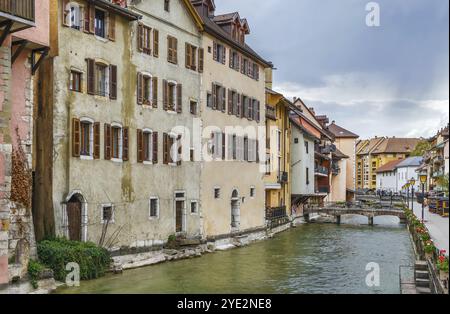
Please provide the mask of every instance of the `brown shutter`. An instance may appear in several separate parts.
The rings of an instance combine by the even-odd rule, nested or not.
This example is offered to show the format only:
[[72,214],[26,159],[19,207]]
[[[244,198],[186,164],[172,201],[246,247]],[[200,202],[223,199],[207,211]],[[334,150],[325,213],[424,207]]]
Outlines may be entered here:
[[128,161],[129,159],[129,128],[125,128],[125,126],[122,131],[123,131],[122,146],[122,160],[124,161]]
[[110,99],[117,99],[117,66],[113,65],[110,65],[110,77],[109,75],[110,81]]
[[233,94],[232,90],[228,90],[228,114],[231,115],[233,114]]
[[115,41],[116,25],[116,19],[114,14],[110,13],[109,14],[109,18],[108,23],[109,21],[108,28],[108,36],[109,40],[114,41]]
[[140,22],[138,25],[138,38],[137,36],[138,51],[143,52],[143,46],[144,40],[143,35],[144,37],[144,27]]
[[92,59],[87,59],[87,93],[91,95],[94,95],[95,93],[95,61]]
[[216,86],[213,82],[212,85],[212,107],[215,111],[217,108],[217,95]]
[[143,141],[143,131],[140,129],[138,129],[137,132],[137,161],[138,163],[142,163],[144,158],[144,153],[143,146],[144,148]]
[[80,120],[75,118],[73,118],[72,125],[72,156],[75,157],[80,157],[81,143],[80,145],[81,135],[81,129]]
[[152,80],[152,104],[153,108],[158,108],[158,79],[157,77],[153,77]]
[[215,41],[213,44],[213,58],[216,62],[217,60],[217,53],[218,51],[217,44]]
[[112,147],[111,125],[105,123],[104,128],[104,154],[105,160],[110,160],[111,158],[111,145]]
[[203,48],[199,48],[198,53],[198,64],[199,62],[198,71],[199,73],[203,73],[204,69],[204,50]]
[[169,164],[169,151],[168,147],[169,143],[169,137],[167,133],[164,133],[163,136],[163,163],[165,164]]
[[185,45],[185,64],[186,68],[191,69],[191,64],[192,58],[191,51],[191,47],[187,42]]
[[63,26],[69,26],[68,19],[68,17],[70,13],[70,9],[68,9],[69,0],[63,0],[62,5],[63,5],[62,8],[63,16],[62,14],[63,21],[62,19]]
[[159,57],[159,31],[155,29],[153,31],[153,53],[154,57]]
[[177,109],[177,113],[182,113],[183,108],[182,95],[182,84],[178,84],[177,87],[177,106],[176,104]]
[[95,33],[95,6],[91,4],[89,6],[89,32],[93,34]]
[[158,162],[158,132],[153,132],[152,137],[153,135],[153,148],[152,146],[153,152],[152,156],[153,154],[152,160],[153,164],[157,164]]
[[163,109],[167,111],[168,109],[168,82],[165,80],[163,80]]
[[100,159],[100,124],[99,122],[95,122],[93,127],[94,131],[94,150],[93,155],[94,159]]
[[140,105],[144,104],[143,103],[143,77],[142,73],[139,72],[137,75],[137,103]]

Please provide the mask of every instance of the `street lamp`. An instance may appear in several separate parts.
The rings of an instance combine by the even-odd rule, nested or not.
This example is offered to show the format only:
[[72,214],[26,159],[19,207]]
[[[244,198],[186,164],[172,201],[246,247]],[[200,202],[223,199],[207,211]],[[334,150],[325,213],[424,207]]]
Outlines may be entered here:
[[422,204],[422,223],[426,222],[425,221],[424,217],[425,213],[425,185],[427,181],[427,175],[425,174],[421,174],[419,177],[422,187],[422,195],[423,199]]
[[409,181],[411,185],[411,209],[414,213],[414,189],[416,181],[416,179],[415,178],[411,178],[411,180]]

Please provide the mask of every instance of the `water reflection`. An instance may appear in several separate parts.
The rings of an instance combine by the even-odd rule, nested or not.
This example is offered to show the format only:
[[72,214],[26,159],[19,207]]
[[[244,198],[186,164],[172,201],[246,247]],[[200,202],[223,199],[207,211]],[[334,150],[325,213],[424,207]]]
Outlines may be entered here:
[[[141,269],[128,271],[118,277],[112,275],[91,282],[83,282],[79,288],[63,288],[58,293],[334,293],[399,293],[399,265],[412,265],[414,258],[409,236],[405,228],[398,225],[398,221],[390,217],[381,217],[375,222],[383,226],[371,227],[360,225],[367,224],[367,217],[347,217],[343,220],[346,224],[340,226],[312,224],[303,226],[276,236],[276,238],[239,249],[207,255],[201,258],[163,264]],[[377,288],[368,288],[365,283],[366,273],[365,266],[372,261],[378,263],[381,268],[381,286]]]

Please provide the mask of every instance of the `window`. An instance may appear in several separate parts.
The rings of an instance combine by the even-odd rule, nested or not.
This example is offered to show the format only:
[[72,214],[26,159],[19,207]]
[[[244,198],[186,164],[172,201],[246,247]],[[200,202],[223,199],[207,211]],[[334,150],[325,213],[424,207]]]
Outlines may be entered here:
[[87,156],[91,157],[93,152],[93,125],[91,122],[85,121],[81,121],[80,124],[81,133],[81,137],[80,148],[81,148],[80,153],[81,156]]
[[114,223],[114,210],[112,205],[103,205],[102,208],[102,222],[103,224]]
[[253,198],[256,196],[256,189],[255,187],[251,187],[250,190],[250,197]]
[[191,201],[191,214],[198,214],[198,202],[196,201]]
[[71,70],[70,75],[70,90],[78,92],[81,92],[82,80],[82,73],[74,70]]
[[154,219],[159,217],[159,199],[156,197],[151,197],[149,203],[149,215],[150,219]]
[[226,48],[222,45],[218,43],[214,42],[214,46],[213,59],[218,62],[224,64],[225,64],[226,56]]
[[164,0],[164,9],[166,12],[170,12],[170,0]]
[[102,10],[99,9],[95,9],[95,35],[100,37],[105,38],[106,36],[106,13]]
[[167,37],[168,45],[168,62],[175,64],[179,63],[178,62],[177,47],[177,40],[175,37],[169,36]]
[[102,96],[106,96],[107,94],[107,66],[97,63],[95,66],[95,76],[97,80],[96,81],[96,87],[97,95]]
[[82,14],[81,9],[79,5],[74,3],[71,3],[70,6],[70,19],[69,26],[74,29],[79,30],[81,30],[82,20]]
[[197,115],[198,113],[198,105],[197,101],[191,100],[190,103],[190,113],[193,115]]
[[216,199],[220,199],[221,193],[221,189],[219,188],[214,188],[214,198]]
[[122,159],[122,128],[117,126],[114,126],[110,129],[112,129],[112,158],[117,159]]

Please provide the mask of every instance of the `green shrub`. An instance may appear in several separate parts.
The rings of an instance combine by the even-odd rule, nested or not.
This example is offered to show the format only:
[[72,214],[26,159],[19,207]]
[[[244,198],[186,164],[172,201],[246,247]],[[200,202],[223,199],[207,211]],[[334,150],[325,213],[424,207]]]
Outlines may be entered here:
[[38,287],[38,280],[41,273],[45,268],[46,267],[39,262],[31,259],[29,262],[28,267],[28,273],[30,280],[30,282],[34,289],[37,289]]
[[99,247],[93,243],[76,242],[61,238],[50,240],[45,240],[37,244],[39,260],[53,270],[55,279],[62,281],[64,281],[68,272],[65,267],[69,263],[77,263],[80,268],[80,280],[88,280],[97,278],[103,276],[109,268],[111,261],[110,253],[105,249]]

